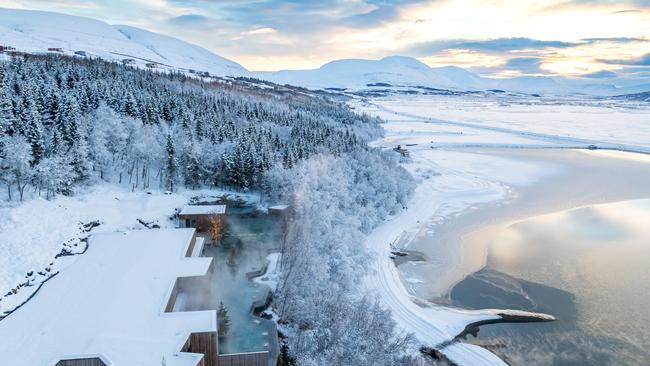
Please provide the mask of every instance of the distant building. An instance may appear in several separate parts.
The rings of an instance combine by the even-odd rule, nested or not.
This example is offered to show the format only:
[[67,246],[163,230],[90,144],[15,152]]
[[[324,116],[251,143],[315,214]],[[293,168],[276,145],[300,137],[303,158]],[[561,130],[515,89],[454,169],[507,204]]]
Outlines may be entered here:
[[15,48],[7,45],[0,45],[0,53],[5,52],[11,52],[16,50]]
[[226,207],[225,205],[186,205],[181,211],[178,216],[179,222],[179,227],[184,228],[195,228],[200,232],[207,232],[213,218],[216,217],[225,215]]
[[79,56],[86,57],[87,55],[88,54],[84,51],[75,51],[74,54]]
[[135,60],[134,59],[126,58],[124,59],[121,60],[121,61],[123,65],[131,65],[135,63]]
[[51,47],[47,49],[49,50],[47,51],[52,52],[63,53],[63,49],[58,47]]
[[147,63],[144,65],[148,68],[157,68],[158,66],[158,64],[156,63]]

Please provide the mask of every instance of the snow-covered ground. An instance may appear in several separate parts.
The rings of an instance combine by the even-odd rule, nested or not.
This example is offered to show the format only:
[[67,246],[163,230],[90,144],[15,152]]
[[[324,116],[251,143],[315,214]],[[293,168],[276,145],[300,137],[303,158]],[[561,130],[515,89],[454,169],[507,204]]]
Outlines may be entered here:
[[579,146],[587,144],[597,144],[601,146],[631,146],[650,152],[650,107],[647,103],[643,104],[607,101],[587,98],[567,101],[560,99],[518,98],[514,100],[501,97],[449,96],[428,96],[376,98],[375,104],[367,109],[388,120],[394,121],[398,119],[402,121],[399,125],[387,124],[387,128],[392,136],[399,131],[411,130],[416,131],[444,131],[448,134],[432,134],[431,139],[435,145],[462,144],[475,144],[479,142],[485,145],[524,144],[529,145],[554,143],[558,145]]
[[[87,245],[81,240],[91,234],[146,228],[140,221],[163,228],[176,228],[176,221],[171,219],[177,209],[186,204],[191,197],[203,195],[216,196],[229,193],[215,190],[183,191],[179,193],[169,194],[155,190],[150,193],[140,191],[132,192],[121,186],[105,184],[91,188],[86,192],[71,197],[59,196],[51,201],[38,198],[16,205],[6,204],[0,208],[0,254],[0,309],[0,314],[10,311],[25,301],[38,287],[41,282],[74,261],[74,257],[54,258],[64,250],[70,253],[81,253]],[[97,220],[101,224],[88,233],[83,225]],[[249,195],[242,197],[248,201],[254,201],[256,197]],[[28,283],[28,286],[17,287],[23,283]]]
[[[622,146],[635,151],[648,151],[650,147],[650,108],[646,109],[611,106],[605,107],[556,103],[553,107],[534,105],[510,105],[493,101],[458,99],[443,97],[409,97],[384,98],[355,103],[356,108],[386,119],[386,136],[373,144],[387,149],[399,144],[408,147],[412,161],[403,165],[417,178],[419,184],[408,209],[374,230],[365,243],[376,255],[375,268],[365,282],[368,288],[377,292],[402,328],[413,333],[424,345],[441,347],[444,354],[460,365],[500,365],[504,362],[487,350],[477,346],[450,341],[469,323],[494,317],[495,310],[477,311],[463,311],[437,305],[413,296],[406,286],[421,283],[420,279],[402,278],[391,257],[391,249],[406,247],[424,231],[434,230],[436,224],[454,217],[481,204],[505,202],[513,196],[512,187],[533,185],[559,174],[564,167],[549,162],[510,158],[501,154],[477,153],[468,147],[525,149],[584,148],[592,144],[612,148]],[[432,261],[441,277],[428,279],[434,287],[438,285],[441,291],[465,275],[481,268],[485,259],[485,250],[480,248],[472,255],[449,243],[435,243],[438,254]]]

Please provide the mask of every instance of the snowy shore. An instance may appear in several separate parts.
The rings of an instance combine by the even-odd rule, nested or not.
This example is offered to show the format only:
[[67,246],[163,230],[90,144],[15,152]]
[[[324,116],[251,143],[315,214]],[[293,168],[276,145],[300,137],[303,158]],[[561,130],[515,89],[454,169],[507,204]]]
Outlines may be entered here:
[[[423,345],[437,348],[452,361],[461,365],[503,365],[503,361],[487,350],[478,346],[453,341],[468,325],[500,321],[494,310],[466,311],[437,305],[430,300],[443,299],[450,287],[466,276],[483,267],[487,253],[487,242],[464,237],[482,229],[498,227],[526,217],[592,203],[609,202],[650,194],[639,182],[649,181],[650,171],[638,157],[629,158],[630,154],[614,152],[566,150],[567,136],[555,138],[540,126],[535,126],[544,132],[543,136],[489,128],[472,128],[456,124],[437,124],[409,113],[410,102],[415,101],[418,114],[423,115],[422,100],[380,101],[357,107],[388,120],[386,137],[375,142],[375,146],[391,148],[399,144],[408,146],[412,161],[403,165],[418,179],[418,186],[409,208],[373,231],[366,241],[366,245],[377,257],[375,267],[365,283],[368,288],[377,292],[402,328],[413,333]],[[424,255],[425,261],[408,262],[397,267],[391,257],[394,250],[415,251]],[[585,128],[582,135],[569,137],[578,141],[597,141],[605,119],[599,116],[595,135]],[[643,142],[631,138],[619,142],[643,144],[636,146],[640,152],[648,148]],[[561,127],[571,129],[556,122],[546,130],[562,134]],[[485,238],[488,233],[481,231],[474,238]],[[436,109],[424,110],[435,118]],[[481,148],[468,149],[468,142]],[[400,112],[394,112],[389,108],[397,105]],[[473,118],[480,119],[480,112]]]

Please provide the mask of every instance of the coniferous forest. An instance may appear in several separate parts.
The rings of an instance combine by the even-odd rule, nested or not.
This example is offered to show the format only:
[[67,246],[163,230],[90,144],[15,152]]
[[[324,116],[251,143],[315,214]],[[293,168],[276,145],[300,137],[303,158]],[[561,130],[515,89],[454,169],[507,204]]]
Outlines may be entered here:
[[165,73],[146,71],[98,60],[85,60],[51,56],[25,55],[0,64],[0,128],[3,162],[2,179],[11,198],[22,197],[25,189],[31,187],[48,197],[58,193],[70,194],[75,185],[91,182],[95,179],[129,184],[133,188],[164,187],[170,191],[179,185],[194,187],[214,185],[242,189],[258,189],[262,187],[264,173],[277,164],[290,167],[318,152],[326,152],[335,155],[364,148],[367,138],[378,136],[380,130],[375,119],[356,114],[343,104],[319,97],[248,87],[236,81],[201,82],[178,73]]

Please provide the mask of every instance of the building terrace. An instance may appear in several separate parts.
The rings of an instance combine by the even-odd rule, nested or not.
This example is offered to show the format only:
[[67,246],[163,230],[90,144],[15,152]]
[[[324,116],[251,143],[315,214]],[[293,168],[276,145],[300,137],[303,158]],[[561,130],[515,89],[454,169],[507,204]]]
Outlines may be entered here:
[[18,366],[71,366],[154,365],[177,366],[216,365],[218,353],[216,339],[217,323],[215,311],[172,312],[177,292],[177,278],[184,277],[204,276],[212,263],[212,258],[191,257],[204,242],[196,238],[193,229],[161,229],[99,234],[92,238],[87,252],[49,281],[21,308],[0,322],[0,364]]

